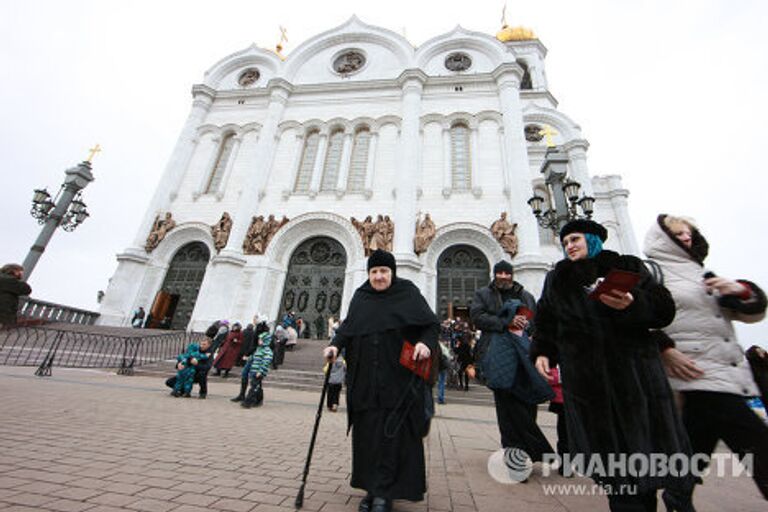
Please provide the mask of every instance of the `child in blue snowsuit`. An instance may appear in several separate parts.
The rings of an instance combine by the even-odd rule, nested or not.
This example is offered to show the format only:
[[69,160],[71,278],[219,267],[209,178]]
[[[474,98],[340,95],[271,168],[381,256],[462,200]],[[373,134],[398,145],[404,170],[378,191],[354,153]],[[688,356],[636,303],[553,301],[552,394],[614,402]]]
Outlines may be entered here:
[[183,396],[189,397],[193,386],[196,370],[196,366],[202,361],[206,361],[209,357],[208,353],[201,352],[200,347],[197,343],[190,343],[185,352],[177,356],[177,372],[175,385],[171,395],[175,397]]
[[269,370],[273,355],[270,345],[271,337],[269,333],[265,332],[260,334],[257,340],[258,347],[249,358],[246,366],[249,368],[250,386],[250,390],[241,404],[242,407],[247,408],[261,405],[263,401],[263,395],[262,382]]

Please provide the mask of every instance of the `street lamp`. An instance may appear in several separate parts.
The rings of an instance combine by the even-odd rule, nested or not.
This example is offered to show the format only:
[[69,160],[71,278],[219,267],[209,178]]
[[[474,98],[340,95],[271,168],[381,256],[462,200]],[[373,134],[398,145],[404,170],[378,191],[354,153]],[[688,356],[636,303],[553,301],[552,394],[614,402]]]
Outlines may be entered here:
[[23,263],[24,271],[24,280],[28,279],[42,254],[45,250],[57,227],[61,227],[66,231],[71,232],[84,222],[89,215],[86,209],[86,205],[82,200],[82,191],[94,178],[91,172],[91,161],[96,152],[102,151],[98,144],[90,150],[88,159],[69,169],[65,173],[65,179],[53,201],[47,189],[35,189],[33,194],[31,214],[43,227],[35,242],[32,246]]
[[545,162],[541,171],[544,177],[554,208],[544,209],[545,198],[536,194],[527,201],[540,226],[546,229],[551,229],[557,235],[560,229],[569,221],[581,218],[590,219],[594,211],[594,198],[589,196],[579,196],[581,184],[567,176],[568,157],[554,147],[550,147],[547,151]]

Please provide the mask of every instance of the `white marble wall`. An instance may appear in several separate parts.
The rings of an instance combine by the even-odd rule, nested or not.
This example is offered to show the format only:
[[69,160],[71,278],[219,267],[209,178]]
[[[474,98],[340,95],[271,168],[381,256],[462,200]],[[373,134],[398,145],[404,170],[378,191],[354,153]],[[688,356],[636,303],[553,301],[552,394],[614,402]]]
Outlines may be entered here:
[[[609,246],[635,254],[637,250],[626,205],[628,193],[617,176],[590,178],[586,155],[587,145],[577,125],[559,111],[547,88],[544,66],[545,48],[537,41],[503,45],[490,36],[458,29],[414,48],[398,34],[351,19],[348,23],[312,38],[294,50],[285,62],[254,46],[223,59],[206,73],[205,84],[194,87],[191,113],[132,246],[118,256],[118,265],[102,304],[102,324],[125,325],[134,307],[151,304],[174,253],[186,243],[200,239],[209,246],[212,255],[189,328],[200,329],[219,317],[249,320],[257,310],[276,318],[290,255],[301,242],[313,236],[332,236],[344,245],[348,257],[343,312],[355,287],[365,280],[365,261],[360,240],[348,219],[384,214],[396,220],[396,251],[405,275],[415,280],[433,306],[436,293],[436,263],[441,251],[464,242],[482,250],[491,265],[505,256],[487,228],[505,210],[518,225],[521,253],[513,262],[518,268],[517,278],[537,294],[548,267],[562,255],[547,236],[543,241],[526,202],[538,177],[545,145],[525,141],[521,132],[526,123],[548,124],[558,132],[555,142],[563,146],[571,159],[570,173],[597,197],[596,219],[605,222],[612,234]],[[325,133],[334,126],[343,126],[349,134],[363,122],[373,133],[367,193],[293,193],[292,189],[306,131],[313,126]],[[458,119],[471,128],[472,190],[450,191],[449,128]],[[262,256],[242,255],[241,242],[253,214],[291,218]],[[203,192],[225,134],[236,134],[236,145],[219,191]],[[417,257],[410,242],[418,214],[430,212],[439,232],[429,251]],[[178,227],[149,255],[142,248],[154,216],[171,210]],[[329,63],[340,51],[352,48],[364,52],[368,62],[359,73],[340,78]],[[208,228],[226,211],[233,216],[235,226],[226,250],[216,255]],[[471,56],[474,65],[465,73],[448,72],[443,65],[446,55],[461,50]],[[522,57],[533,71],[534,91],[518,91],[521,71],[514,61]],[[246,90],[236,85],[239,73],[254,65],[262,71],[262,79]]]

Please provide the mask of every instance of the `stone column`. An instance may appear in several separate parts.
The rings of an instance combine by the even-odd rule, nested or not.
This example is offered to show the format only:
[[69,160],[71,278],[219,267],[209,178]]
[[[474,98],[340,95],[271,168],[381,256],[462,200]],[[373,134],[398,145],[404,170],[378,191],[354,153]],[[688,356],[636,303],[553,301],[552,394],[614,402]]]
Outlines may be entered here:
[[444,198],[449,198],[452,192],[453,185],[452,178],[452,163],[450,126],[444,126],[442,131],[443,153],[443,187],[442,194]]
[[366,170],[364,190],[364,196],[369,200],[372,196],[372,192],[374,180],[377,144],[378,138],[378,129],[371,128],[371,136],[369,144],[368,155],[366,166]]
[[349,172],[352,147],[354,143],[353,136],[351,133],[346,133],[344,137],[343,146],[341,157],[339,174],[337,178],[336,193],[338,198],[339,197],[343,196],[347,189],[347,184]]
[[312,176],[310,182],[309,191],[309,195],[312,199],[316,196],[320,188],[327,150],[329,134],[325,130],[320,133],[315,161],[314,163]]
[[226,166],[223,172],[223,175],[218,188],[215,192],[218,199],[222,198],[227,188],[227,184],[237,160],[239,151],[242,141],[242,136],[238,135],[233,135],[233,143]]
[[[300,170],[299,168],[301,164],[305,146],[305,133],[301,131],[297,131],[295,135],[294,150],[294,154],[291,169],[291,180],[288,185],[288,187],[282,191],[282,197],[285,201],[294,193],[296,184]],[[260,190],[260,200],[265,193],[266,184],[264,181],[264,184]]]
[[510,175],[509,170],[506,164],[507,160],[507,149],[505,145],[504,130],[502,125],[498,130],[499,145],[502,165],[501,168],[501,172],[503,180],[503,194],[509,199],[511,190],[510,183]]
[[[522,263],[541,260],[539,234],[537,223],[526,201],[533,195],[533,191],[526,142],[524,136],[523,118],[519,90],[523,70],[518,64],[506,63],[499,66],[493,73],[498,86],[500,103],[503,120],[504,133],[503,142],[504,166],[509,177],[510,193],[508,203],[510,221],[518,224],[517,233],[519,244],[519,252],[514,261]],[[501,212],[493,212],[494,216]]]
[[212,104],[215,94],[215,90],[203,85],[196,85],[193,89],[193,100],[192,107],[163,175],[137,232],[132,248],[144,252],[142,248],[151,228],[157,213],[168,210],[171,203],[175,197],[182,182],[194,150],[196,143],[197,128],[204,122]]
[[403,269],[404,277],[418,278],[419,262],[413,250],[417,205],[417,187],[416,178],[419,174],[420,156],[420,130],[421,98],[426,75],[419,71],[410,70],[403,73],[400,78],[402,90],[402,118],[396,184],[396,208],[394,212],[394,220],[395,228],[393,249],[399,264]]
[[[212,133],[202,144],[199,144],[199,138],[197,142],[202,149],[201,154],[207,154],[207,157],[202,165],[199,184],[197,188],[193,193],[193,198],[196,199],[202,195],[207,193],[208,184],[211,179],[217,159],[221,149],[221,137]],[[190,168],[195,169],[194,165]]]
[[642,257],[637,241],[629,214],[628,207],[628,199],[629,191],[623,187],[621,176],[608,176],[610,203],[619,226],[619,235],[621,238],[621,251],[624,253]]
[[478,174],[479,172],[479,126],[470,127],[470,182],[469,186],[473,193],[473,194],[477,195],[481,192],[481,188],[479,184]]
[[570,162],[570,176],[581,184],[580,194],[594,197],[594,193],[590,175],[589,174],[586,159],[586,151],[590,144],[584,139],[577,139],[566,142],[563,146]]

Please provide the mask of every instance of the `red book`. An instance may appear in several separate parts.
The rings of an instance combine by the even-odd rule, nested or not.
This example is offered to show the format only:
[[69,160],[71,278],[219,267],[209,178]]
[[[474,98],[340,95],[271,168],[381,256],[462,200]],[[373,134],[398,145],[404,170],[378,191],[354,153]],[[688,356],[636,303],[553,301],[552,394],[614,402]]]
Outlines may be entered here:
[[635,287],[641,279],[641,275],[637,273],[628,271],[614,269],[610,271],[604,279],[587,295],[594,300],[599,300],[599,296],[603,294],[608,294],[613,291],[616,290],[626,293]]
[[417,361],[413,358],[415,347],[413,344],[404,339],[399,360],[400,364],[426,381],[428,382],[431,368],[431,358],[427,358],[422,360]]

